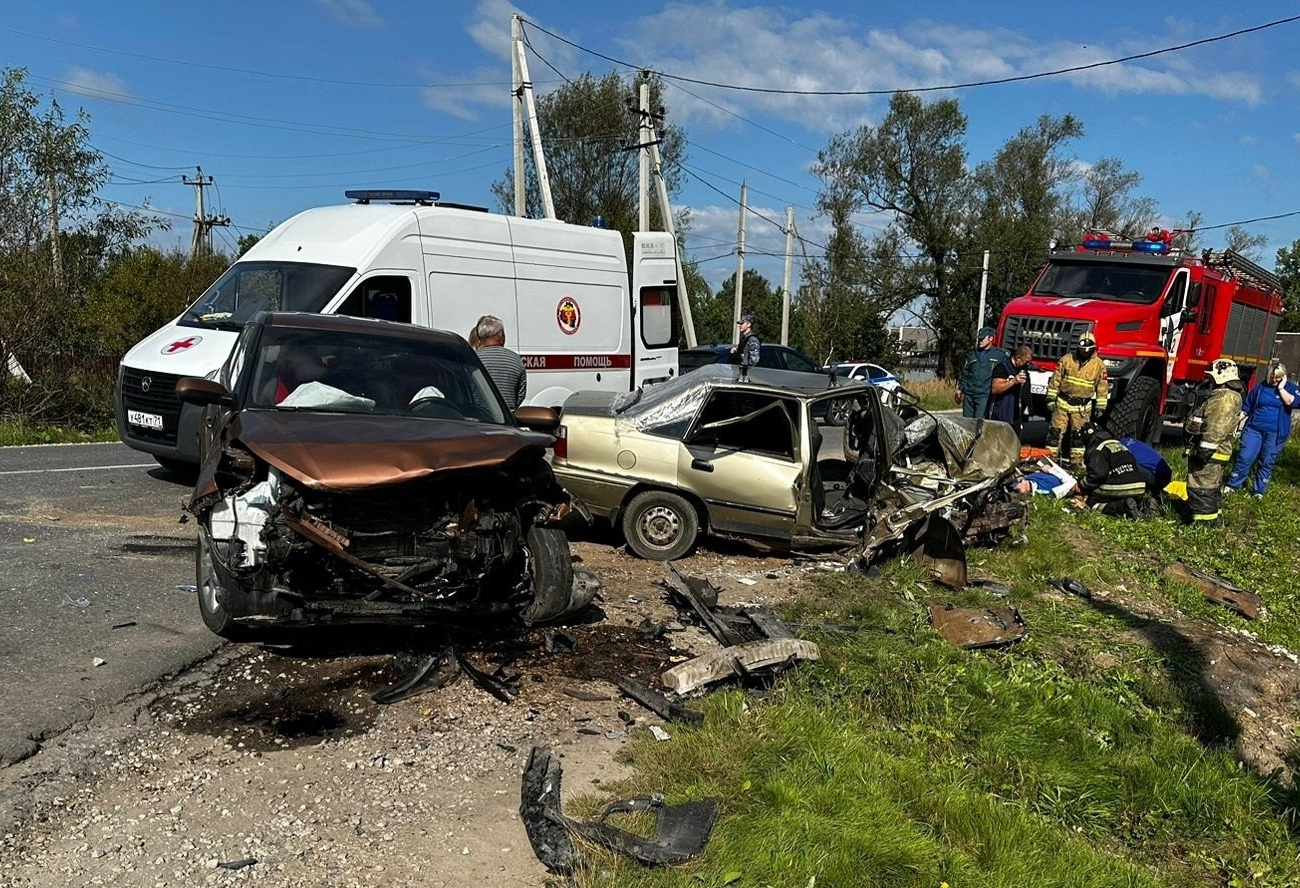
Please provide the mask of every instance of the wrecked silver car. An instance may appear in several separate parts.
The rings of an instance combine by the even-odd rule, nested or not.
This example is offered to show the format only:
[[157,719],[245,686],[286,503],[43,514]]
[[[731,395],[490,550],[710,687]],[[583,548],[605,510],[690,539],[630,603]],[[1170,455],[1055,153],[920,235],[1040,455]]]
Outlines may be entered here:
[[[860,381],[766,369],[711,365],[667,383],[623,395],[577,392],[563,406],[564,423],[553,463],[557,479],[594,514],[621,528],[630,549],[645,558],[670,561],[687,553],[701,533],[744,539],[779,548],[860,547],[867,560],[896,545],[908,545],[932,515],[951,523],[960,540],[996,542],[1025,517],[1025,506],[1008,494],[1003,483],[1018,461],[1020,444],[1009,425],[930,414],[911,406],[893,410],[883,405],[878,390]],[[843,453],[824,454],[817,419],[832,402],[842,411],[846,426]]]
[[568,539],[558,526],[570,506],[544,458],[559,417],[547,408],[522,408],[511,416],[475,353],[457,336],[404,324],[327,315],[267,313],[247,325],[217,379],[184,378],[176,384],[180,400],[204,406],[202,468],[188,508],[199,521],[197,581],[201,617],[212,631],[227,638],[249,638],[262,627],[340,622],[427,623],[495,614],[535,624],[589,604],[592,591],[582,583],[575,589]]

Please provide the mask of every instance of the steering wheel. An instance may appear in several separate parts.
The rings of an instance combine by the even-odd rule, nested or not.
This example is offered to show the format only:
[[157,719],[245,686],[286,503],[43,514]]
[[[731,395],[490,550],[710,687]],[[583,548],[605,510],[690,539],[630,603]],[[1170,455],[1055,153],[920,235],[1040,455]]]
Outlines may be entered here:
[[460,411],[447,399],[439,397],[423,397],[411,402],[409,406],[410,412],[415,415],[428,418],[442,418],[459,420],[464,418]]

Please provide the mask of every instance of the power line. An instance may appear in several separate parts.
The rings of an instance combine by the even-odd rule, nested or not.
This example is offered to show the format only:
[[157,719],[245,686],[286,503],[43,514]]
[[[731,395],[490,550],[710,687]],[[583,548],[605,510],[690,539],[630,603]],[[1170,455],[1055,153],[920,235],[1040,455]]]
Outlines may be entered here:
[[757,87],[691,78],[655,70],[652,66],[635,64],[603,54],[562,37],[527,19],[522,20],[524,24],[576,49],[611,63],[632,69],[652,71],[667,80],[738,91],[768,94],[814,96],[870,96],[891,95],[898,92],[916,93],[957,90],[1027,81],[1100,68],[1177,52],[1300,21],[1300,14],[1227,33],[1158,49],[1107,60],[1029,74],[977,81],[928,86],[897,87],[886,89],[858,90],[803,90]]
[[[259,160],[289,160],[322,159],[354,156],[415,149],[437,144],[458,144],[457,140],[470,138],[492,132],[509,128],[509,124],[500,124],[469,132],[440,138],[352,151],[317,154],[280,155],[258,154],[226,153],[213,152],[207,149],[194,149],[134,141],[113,136],[99,135],[96,139],[105,139],[139,147],[215,158]],[[103,149],[97,149],[104,153]]]

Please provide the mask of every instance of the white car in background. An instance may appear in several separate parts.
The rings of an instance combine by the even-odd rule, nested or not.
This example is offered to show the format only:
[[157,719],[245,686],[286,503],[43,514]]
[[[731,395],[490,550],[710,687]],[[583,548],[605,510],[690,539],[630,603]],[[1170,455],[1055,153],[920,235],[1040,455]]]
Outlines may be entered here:
[[[901,394],[902,384],[898,377],[880,365],[868,362],[838,362],[824,366],[821,372],[829,375],[832,371],[839,378],[848,378],[865,381],[874,386],[882,389],[885,394],[884,400],[887,405],[894,405]],[[838,402],[832,402],[828,407],[825,419],[827,425],[843,425],[845,419],[844,410],[845,405]]]

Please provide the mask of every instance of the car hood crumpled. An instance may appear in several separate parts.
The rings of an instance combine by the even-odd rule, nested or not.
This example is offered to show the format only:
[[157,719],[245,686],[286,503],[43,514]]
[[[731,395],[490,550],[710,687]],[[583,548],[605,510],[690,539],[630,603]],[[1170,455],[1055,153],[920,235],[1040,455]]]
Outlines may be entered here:
[[555,440],[549,435],[503,426],[448,420],[391,416],[377,417],[330,414],[250,411],[241,414],[232,435],[250,452],[297,481],[314,489],[340,491],[355,490],[404,483],[447,470],[488,469],[498,467],[525,453],[542,451]]

